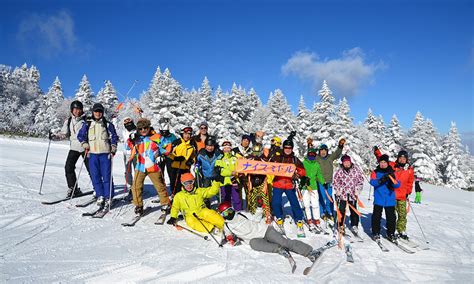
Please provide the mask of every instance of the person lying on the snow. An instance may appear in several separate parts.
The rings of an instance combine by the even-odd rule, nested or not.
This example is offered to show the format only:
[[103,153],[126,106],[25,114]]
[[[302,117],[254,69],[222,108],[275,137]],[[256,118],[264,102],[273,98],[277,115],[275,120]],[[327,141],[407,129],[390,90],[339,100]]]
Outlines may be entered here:
[[232,207],[230,202],[225,201],[219,205],[218,210],[225,220],[224,229],[224,238],[221,243],[228,243],[231,245],[239,244],[241,239],[244,243],[248,243],[253,250],[271,253],[277,253],[285,257],[288,257],[288,252],[293,252],[309,258],[312,262],[317,258],[318,254],[310,245],[298,240],[293,240],[284,236],[271,225],[268,225],[255,220],[249,219],[252,217],[250,213],[246,215],[241,212],[236,212]]
[[[206,208],[204,203],[204,199],[212,197],[217,194],[220,188],[221,184],[219,181],[213,181],[211,186],[206,188],[198,188],[194,186],[195,177],[190,173],[185,173],[181,175],[181,182],[184,189],[176,194],[173,200],[170,215],[171,217],[166,224],[172,225],[176,224],[179,212],[181,212],[187,225],[191,228],[199,232],[209,232],[215,227],[222,231],[224,220],[216,211]],[[196,214],[197,218],[193,215]]]

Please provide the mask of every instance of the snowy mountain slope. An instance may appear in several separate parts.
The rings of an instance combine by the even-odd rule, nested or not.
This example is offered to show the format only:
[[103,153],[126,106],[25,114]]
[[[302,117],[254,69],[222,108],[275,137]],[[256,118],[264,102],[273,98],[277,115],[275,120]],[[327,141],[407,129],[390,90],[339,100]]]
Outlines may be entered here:
[[[132,216],[132,206],[121,204],[103,219],[82,218],[81,213],[93,208],[78,209],[67,202],[49,206],[42,205],[40,201],[64,196],[66,192],[64,165],[68,148],[64,143],[52,142],[42,196],[38,193],[48,141],[29,141],[0,138],[0,278],[0,282],[19,283],[74,282],[109,283],[130,282],[184,282],[193,281],[211,283],[302,283],[327,282],[336,283],[357,282],[420,282],[472,282],[474,275],[473,268],[473,195],[469,192],[454,190],[423,184],[424,194],[422,204],[411,204],[429,241],[430,250],[419,251],[410,255],[387,243],[390,252],[384,254],[369,237],[372,206],[368,200],[369,186],[365,186],[362,199],[367,208],[361,208],[364,243],[353,243],[355,263],[347,263],[343,251],[336,248],[327,251],[318,265],[308,276],[302,276],[302,270],[311,263],[303,257],[295,255],[298,268],[293,276],[286,260],[279,255],[254,252],[247,246],[218,248],[213,241],[205,241],[184,231],[178,231],[169,225],[157,226],[152,223],[160,216],[156,210],[146,216],[133,228],[122,227],[120,223]],[[123,164],[120,151],[114,159],[114,179],[117,186],[124,188]],[[423,237],[411,211],[408,217],[408,232],[416,242],[423,243]],[[331,239],[327,236],[312,235],[308,232],[305,241],[317,248]],[[150,201],[156,194],[151,185],[146,184],[147,197],[146,205],[156,207]],[[83,172],[79,184],[83,190],[91,187],[88,177]],[[290,237],[295,238],[294,224],[286,224]],[[73,204],[88,198],[84,197],[71,203]]]

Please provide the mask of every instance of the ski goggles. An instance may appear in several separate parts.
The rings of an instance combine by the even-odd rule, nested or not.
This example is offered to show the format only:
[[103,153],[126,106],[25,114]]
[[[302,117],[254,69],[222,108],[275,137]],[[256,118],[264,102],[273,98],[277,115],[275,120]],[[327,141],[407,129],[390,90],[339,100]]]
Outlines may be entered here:
[[227,217],[232,214],[234,213],[234,212],[233,208],[230,207],[228,208],[222,212],[221,211],[221,215],[224,217]]
[[182,182],[183,187],[184,186],[193,185],[194,184],[194,180],[190,180],[188,181]]

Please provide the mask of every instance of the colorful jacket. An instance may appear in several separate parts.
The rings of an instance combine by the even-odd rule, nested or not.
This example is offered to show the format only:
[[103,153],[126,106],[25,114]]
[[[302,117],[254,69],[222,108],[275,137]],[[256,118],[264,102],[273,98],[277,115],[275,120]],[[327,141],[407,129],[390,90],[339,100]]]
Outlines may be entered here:
[[199,153],[197,157],[197,164],[199,164],[199,167],[202,174],[205,178],[212,178],[216,176],[214,169],[216,162],[221,156],[215,151],[212,154],[212,156],[209,156],[207,151],[203,148]]
[[396,205],[396,199],[394,190],[400,186],[400,183],[397,179],[397,183],[392,185],[390,181],[384,182],[386,183],[379,184],[380,179],[387,174],[393,173],[393,170],[390,166],[386,169],[382,169],[378,167],[374,170],[371,174],[370,184],[374,187],[374,205],[385,207],[390,207]]
[[177,138],[174,134],[170,133],[168,136],[164,136],[160,134],[160,141],[158,145],[160,149],[160,153],[163,155],[168,156],[171,154],[172,148],[172,143],[177,140]]
[[[414,169],[408,163],[402,166],[396,162],[390,161],[389,165],[394,169],[396,177],[400,182],[400,187],[396,189],[395,194],[396,192],[396,200],[406,200],[406,196],[411,194],[413,189],[414,179],[415,181],[414,173]],[[378,160],[382,154],[379,149],[374,153]]]
[[205,207],[204,199],[210,198],[217,194],[220,188],[221,184],[217,181],[213,181],[211,186],[206,188],[195,188],[192,192],[188,192],[184,189],[177,193],[174,197],[171,209],[170,216],[174,218],[177,218],[179,212],[182,212],[184,218],[188,215],[192,215],[194,213],[198,213],[201,209]]
[[81,144],[88,143],[90,147],[89,153],[93,154],[97,154],[110,153],[111,145],[117,146],[118,139],[118,135],[116,133],[114,125],[103,118],[99,119],[101,120],[88,119],[86,123],[83,123],[77,137]]
[[338,147],[336,151],[328,155],[323,158],[320,155],[316,156],[316,160],[319,164],[325,181],[327,183],[332,183],[333,173],[334,169],[333,162],[337,159],[339,158],[342,153],[342,148]]
[[[195,149],[192,145],[190,140],[186,141],[182,138],[180,138],[172,143],[173,147],[173,149],[170,155],[170,159],[173,160],[171,164],[172,168],[183,169],[190,169],[191,165],[194,163],[195,155]],[[176,161],[175,158],[178,157],[182,157],[180,156],[184,157],[184,161]]]
[[223,177],[224,177],[224,184],[222,185],[228,185],[233,183],[232,180],[233,176],[232,174],[235,170],[237,163],[237,157],[230,152],[229,153],[225,153],[216,161],[215,166],[215,167],[219,167],[221,168],[220,172]]
[[[304,167],[306,172],[306,176],[308,177],[310,182],[309,187],[310,190],[318,190],[318,183],[323,184],[325,183],[325,181],[320,168],[319,163],[314,160],[309,160],[307,157],[303,162]],[[307,190],[306,186],[303,190]]]
[[158,161],[156,160],[160,155],[160,151],[158,145],[160,141],[160,135],[155,133],[156,134],[150,134],[146,136],[139,136],[134,142],[134,146],[132,151],[132,155],[138,155],[137,162],[135,169],[138,171],[151,173],[154,172],[159,172]]
[[364,177],[362,172],[358,166],[352,165],[348,170],[341,166],[336,172],[334,176],[332,185],[336,195],[341,199],[347,201],[349,195],[350,201],[356,201],[363,187]]
[[[294,153],[290,154],[292,155],[287,155],[283,154],[279,156],[274,157],[271,161],[272,162],[280,163],[295,164],[296,168],[296,171],[300,177],[305,176],[306,176],[306,174],[305,169],[303,164],[299,159],[294,156]],[[275,176],[273,180],[273,188],[277,188],[285,190],[290,190],[294,188],[292,177]]]

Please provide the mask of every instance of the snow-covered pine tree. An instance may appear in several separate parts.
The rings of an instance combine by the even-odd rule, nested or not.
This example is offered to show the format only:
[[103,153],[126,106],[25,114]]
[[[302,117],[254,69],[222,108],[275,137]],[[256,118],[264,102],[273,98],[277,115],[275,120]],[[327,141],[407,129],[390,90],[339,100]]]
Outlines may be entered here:
[[396,115],[394,114],[391,119],[390,123],[387,130],[387,135],[386,144],[388,152],[390,157],[394,158],[397,157],[398,152],[402,149],[402,145],[403,135],[399,121]]
[[338,140],[342,138],[346,139],[346,143],[343,152],[351,156],[353,162],[360,166],[363,164],[363,158],[359,155],[360,149],[366,149],[367,146],[362,144],[361,140],[357,134],[353,123],[353,119],[350,114],[350,107],[345,97],[341,100],[340,100],[337,108],[334,129],[335,135],[334,139]]
[[462,173],[461,168],[461,160],[463,157],[463,152],[461,147],[461,141],[455,122],[451,122],[451,126],[450,130],[443,143],[444,164],[443,171],[443,179],[446,185],[450,187],[455,188],[463,189],[468,187],[467,177]]
[[231,134],[229,129],[234,127],[228,109],[228,105],[227,101],[230,95],[223,93],[221,88],[222,87],[218,86],[215,92],[215,97],[209,123],[209,133],[217,137],[219,145],[225,140],[230,140],[234,146],[237,141],[231,139]]
[[335,136],[334,123],[334,117],[335,113],[334,102],[335,100],[329,87],[325,79],[321,88],[318,92],[318,96],[320,97],[320,101],[315,104],[313,111],[313,116],[312,120],[314,124],[312,131],[314,140],[319,144],[323,143],[327,145],[329,149],[333,149],[337,144]]
[[195,107],[197,110],[198,117],[194,120],[203,121],[208,121],[210,120],[212,109],[211,111],[212,97],[212,89],[209,83],[208,77],[204,77],[202,84],[197,93],[198,101]]
[[433,177],[433,183],[438,184],[442,184],[442,176],[443,158],[441,144],[441,139],[439,134],[430,119],[426,119],[425,123],[426,135],[426,141],[425,139],[426,147],[426,153],[431,159],[435,165],[436,169],[436,173]]
[[58,77],[56,77],[55,80],[44,97],[43,103],[38,113],[35,117],[35,130],[36,134],[46,137],[50,130],[54,133],[58,133],[62,126],[62,119],[64,115],[58,111],[64,100],[63,92],[60,81]]
[[[297,134],[295,140],[300,150],[299,156],[301,157],[304,156],[308,148],[306,140],[310,137],[312,138],[310,129],[311,123],[310,117],[310,113],[305,104],[304,98],[301,94],[298,106],[298,113],[296,119],[297,123],[296,124],[296,128]],[[312,147],[317,146],[316,144]]]
[[376,159],[373,153],[372,148],[374,146],[378,146],[385,154],[386,150],[382,147],[384,147],[381,142],[383,133],[380,133],[380,122],[377,118],[369,107],[368,113],[363,125],[359,126],[357,132],[358,136],[361,140],[362,145],[366,145],[368,151],[362,151],[361,155],[363,162],[369,169],[373,169],[376,164]]
[[99,90],[96,97],[96,101],[100,103],[104,106],[105,110],[105,114],[104,115],[106,119],[110,121],[112,120],[112,116],[114,115],[119,102],[117,96],[116,91],[111,82],[111,81],[107,80],[104,82],[105,86]]
[[416,175],[424,180],[434,183],[436,175],[436,165],[431,157],[427,153],[427,142],[428,137],[425,119],[420,112],[417,112],[412,127],[408,133],[404,144],[410,156],[409,163],[413,165]]
[[242,89],[237,87],[234,81],[231,91],[231,93],[228,99],[228,113],[232,122],[233,122],[233,127],[229,127],[230,139],[233,141],[240,141],[240,136],[246,133],[245,128],[245,123],[248,118],[247,115],[246,108],[244,107],[245,101],[245,94],[242,93]]
[[83,104],[84,109],[84,113],[87,115],[91,115],[90,111],[92,107],[94,100],[93,94],[94,96],[94,94],[91,88],[91,86],[86,75],[87,74],[84,74],[75,95],[75,99],[81,101]]

